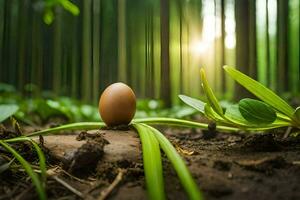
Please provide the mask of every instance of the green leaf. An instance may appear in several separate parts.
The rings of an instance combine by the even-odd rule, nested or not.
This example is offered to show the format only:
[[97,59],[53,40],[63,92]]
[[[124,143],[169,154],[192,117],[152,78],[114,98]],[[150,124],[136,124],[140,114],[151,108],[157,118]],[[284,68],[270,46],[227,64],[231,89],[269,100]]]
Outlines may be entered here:
[[160,132],[156,129],[150,126],[144,124],[144,126],[151,130],[154,134],[160,145],[162,149],[172,164],[179,178],[181,183],[188,195],[189,199],[194,200],[199,200],[203,199],[202,193],[200,192],[199,188],[193,178],[185,164],[183,160],[177,152],[176,150],[167,138]]
[[39,196],[39,199],[44,200],[46,200],[46,193],[44,188],[43,185],[39,179],[38,175],[33,170],[30,164],[16,151],[8,144],[5,142],[1,140],[0,139],[0,144],[11,153],[12,153],[14,157],[18,160],[25,170],[26,172],[32,180],[33,183],[36,188],[37,192]]
[[9,169],[10,165],[12,164],[15,159],[14,157],[13,159],[12,159],[8,162],[1,165],[0,166],[0,174]]
[[3,104],[4,105],[0,105],[0,123],[9,117],[13,115],[18,111],[19,107],[17,105]]
[[248,121],[255,124],[269,124],[275,121],[276,117],[277,117],[276,114],[275,110],[267,104],[261,101],[256,100],[248,98],[246,98],[239,101],[239,110],[242,116]]
[[200,74],[202,82],[202,86],[208,100],[208,102],[211,106],[215,112],[221,116],[223,116],[224,115],[223,110],[218,101],[209,85],[207,80],[206,77],[204,69],[201,69],[200,72]]
[[203,114],[205,114],[204,108],[206,103],[205,103],[200,100],[184,95],[179,95],[178,97],[186,104],[197,110]]
[[163,181],[162,164],[160,151],[159,144],[156,138],[149,128],[147,128],[144,126],[139,124],[135,124],[132,126],[134,126],[138,133],[140,137],[142,145],[143,159],[144,169],[146,180],[147,190],[149,197],[149,199],[153,199],[157,200],[166,199],[165,197]]
[[75,16],[79,15],[80,11],[78,7],[74,4],[68,0],[60,0],[60,2],[63,8],[68,11]]
[[54,14],[52,10],[53,9],[47,8],[44,13],[43,18],[43,19],[45,23],[45,24],[49,25],[52,24],[52,23],[54,19]]
[[296,118],[300,123],[300,107],[297,107],[293,115],[295,119]]
[[229,119],[231,121],[239,125],[246,126],[250,125],[248,124],[250,123],[246,120],[245,119],[242,115],[239,110],[239,106],[236,104],[232,105],[231,105],[226,109],[225,113],[225,117]]
[[224,119],[217,113],[215,111],[210,105],[211,104],[206,104],[205,107],[205,115],[209,118],[213,120],[218,122],[219,121],[224,121]]
[[260,99],[271,106],[275,109],[291,118],[293,118],[294,109],[287,103],[281,98],[272,91],[260,83],[256,81],[248,76],[230,66],[224,66],[225,71],[234,79],[240,84]]

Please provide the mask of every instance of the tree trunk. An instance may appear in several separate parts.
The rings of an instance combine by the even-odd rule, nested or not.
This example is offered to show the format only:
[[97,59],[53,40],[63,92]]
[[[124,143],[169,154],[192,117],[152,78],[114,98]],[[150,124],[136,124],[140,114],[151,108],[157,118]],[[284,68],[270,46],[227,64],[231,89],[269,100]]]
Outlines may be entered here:
[[162,0],[160,1],[160,5],[161,29],[161,96],[165,103],[167,107],[171,106],[171,100],[170,73],[170,62],[169,57],[170,59],[169,52],[169,0]]
[[278,5],[277,6],[277,32],[278,30],[277,39],[277,80],[281,83],[277,85],[277,91],[280,92],[284,92],[288,90],[288,64],[289,66],[288,59],[288,4],[289,0],[277,0]]

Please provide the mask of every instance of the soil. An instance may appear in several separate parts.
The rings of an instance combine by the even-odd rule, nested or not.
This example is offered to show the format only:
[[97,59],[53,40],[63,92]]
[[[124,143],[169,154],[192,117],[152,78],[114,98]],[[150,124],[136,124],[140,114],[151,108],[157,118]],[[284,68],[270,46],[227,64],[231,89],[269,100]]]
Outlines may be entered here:
[[[209,131],[203,131],[196,129],[161,129],[185,160],[187,165],[207,200],[222,199],[240,200],[253,199],[259,200],[264,199],[300,199],[300,137],[285,137],[284,130],[277,130],[273,132],[262,134],[249,134],[242,133],[234,134],[215,132],[213,128]],[[99,131],[69,133],[63,136],[44,136],[42,146],[47,158],[48,169],[47,192],[49,199],[116,199],[121,200],[146,199],[145,179],[143,170],[141,146],[138,136],[134,131],[128,130],[103,130]],[[14,164],[11,168],[0,174],[0,199],[38,199],[29,178]],[[164,179],[168,199],[188,199],[178,180],[175,172],[163,153]],[[35,154],[27,150],[21,154],[34,165],[37,165],[37,158]],[[8,153],[0,147],[0,166],[7,161]],[[0,137],[8,137],[8,131],[1,128]],[[24,144],[20,149],[31,148]]]

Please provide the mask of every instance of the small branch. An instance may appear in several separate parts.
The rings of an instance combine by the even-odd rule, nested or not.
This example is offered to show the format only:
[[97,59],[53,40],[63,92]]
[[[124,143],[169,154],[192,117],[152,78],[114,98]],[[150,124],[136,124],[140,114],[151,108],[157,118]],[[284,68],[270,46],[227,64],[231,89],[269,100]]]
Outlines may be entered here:
[[69,190],[75,194],[83,199],[84,197],[84,195],[79,191],[73,187],[63,180],[59,178],[59,177],[55,175],[56,176],[51,176],[51,178],[52,178],[62,185]]
[[113,190],[120,182],[122,179],[125,172],[125,170],[123,169],[119,169],[119,173],[118,174],[110,186],[102,191],[99,198],[97,199],[99,200],[103,200],[107,198],[108,196]]

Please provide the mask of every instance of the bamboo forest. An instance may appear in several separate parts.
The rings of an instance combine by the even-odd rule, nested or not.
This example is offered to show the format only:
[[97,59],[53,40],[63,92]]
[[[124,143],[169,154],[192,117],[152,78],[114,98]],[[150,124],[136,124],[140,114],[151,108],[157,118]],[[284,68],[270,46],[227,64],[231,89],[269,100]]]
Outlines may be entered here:
[[0,0],[0,200],[63,199],[73,200],[77,199],[98,200],[110,199],[121,200],[147,200],[179,200],[254,199],[259,200],[300,199],[300,41],[300,0],[292,0]]

